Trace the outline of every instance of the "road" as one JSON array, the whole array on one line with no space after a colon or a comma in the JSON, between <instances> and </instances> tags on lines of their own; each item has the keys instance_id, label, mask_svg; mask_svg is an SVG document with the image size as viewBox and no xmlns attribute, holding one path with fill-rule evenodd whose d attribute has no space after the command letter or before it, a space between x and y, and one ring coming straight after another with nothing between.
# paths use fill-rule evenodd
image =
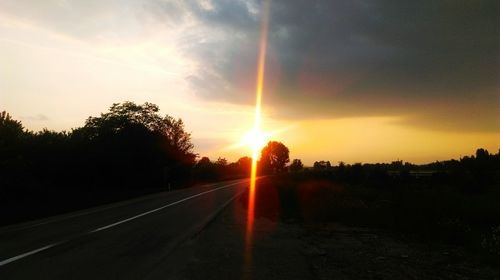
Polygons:
<instances>
[{"instance_id":1,"label":"road","mask_svg":"<svg viewBox=\"0 0 500 280\"><path fill-rule=\"evenodd\" d=\"M222 208L247 189L249 180L245 179L157 194L124 202L19 225L0 228L0 279L144 279L160 266L173 257L168 255L178 244L193 235L217 215Z\"/></svg>"}]
</instances>

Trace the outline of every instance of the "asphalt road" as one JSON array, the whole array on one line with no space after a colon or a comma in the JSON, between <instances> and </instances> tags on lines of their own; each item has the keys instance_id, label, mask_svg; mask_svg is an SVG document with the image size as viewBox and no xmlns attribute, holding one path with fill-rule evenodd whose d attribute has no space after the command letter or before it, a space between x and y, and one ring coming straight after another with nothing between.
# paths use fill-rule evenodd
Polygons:
<instances>
[{"instance_id":1,"label":"asphalt road","mask_svg":"<svg viewBox=\"0 0 500 280\"><path fill-rule=\"evenodd\" d=\"M132 200L19 225L0 228L0 279L141 279L148 278L154 270L173 257L169 255L177 245L203 228L222 208L247 189L249 181L245 179L157 194Z\"/></svg>"}]
</instances>

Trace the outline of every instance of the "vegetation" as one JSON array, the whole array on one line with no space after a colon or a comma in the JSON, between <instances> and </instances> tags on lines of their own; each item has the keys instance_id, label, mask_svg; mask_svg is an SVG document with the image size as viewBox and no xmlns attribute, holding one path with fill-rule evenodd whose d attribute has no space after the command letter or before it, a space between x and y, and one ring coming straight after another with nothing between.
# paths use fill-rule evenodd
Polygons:
<instances>
[{"instance_id":1,"label":"vegetation","mask_svg":"<svg viewBox=\"0 0 500 280\"><path fill-rule=\"evenodd\" d=\"M294 159L291 164L290 163L289 170L292 172L297 172L303 170L304 166L301 160L299 159Z\"/></svg>"},{"instance_id":2,"label":"vegetation","mask_svg":"<svg viewBox=\"0 0 500 280\"><path fill-rule=\"evenodd\" d=\"M238 178L248 177L250 172L251 164L251 158L247 157L242 157L237 161L233 163L228 163L225 158L218 158L218 161L213 162L207 157L203 157L194 165L192 175L192 179L198 182L205 182L221 180L226 180Z\"/></svg>"},{"instance_id":3,"label":"vegetation","mask_svg":"<svg viewBox=\"0 0 500 280\"><path fill-rule=\"evenodd\" d=\"M146 103L140 105L130 102L113 104L108 111L99 116L87 118L84 126L70 131L56 132L45 129L37 133L24 129L20 121L15 120L6 112L0 112L0 225L59 213L124 199L155 191L188 186L200 181L227 179L229 174L234 177L243 177L250 159L244 157L236 163L228 164L224 158L212 164L208 158L203 158L197 163L190 134L185 131L183 122L168 115L161 116L157 105Z\"/></svg>"},{"instance_id":4,"label":"vegetation","mask_svg":"<svg viewBox=\"0 0 500 280\"><path fill-rule=\"evenodd\" d=\"M24 130L19 122L13 121L6 112L1 115L1 130L6 133L0 133L0 178L3 188L17 188L21 185L27 187L34 185L46 187L70 187L79 186L105 188L117 186L121 188L141 188L155 186L167 182L177 183L184 181L195 160L195 156L189 133L185 132L182 120L168 116L162 117L158 114L158 106L148 103L142 105L126 102L121 104L113 104L108 112L96 117L89 117L83 127L75 129L70 132L56 132L45 130L36 133Z\"/></svg>"},{"instance_id":5,"label":"vegetation","mask_svg":"<svg viewBox=\"0 0 500 280\"><path fill-rule=\"evenodd\" d=\"M270 173L274 174L284 172L286 169L286 165L289 161L289 150L283 143L275 141L271 141L261 150L261 158L259 164L263 172L268 174Z\"/></svg>"},{"instance_id":6,"label":"vegetation","mask_svg":"<svg viewBox=\"0 0 500 280\"><path fill-rule=\"evenodd\" d=\"M282 174L259 181L257 197L256 213L272 218L280 218L283 222L316 223L334 222L354 226L382 228L398 234L403 238L415 239L440 246L459 246L478 253L490 260L498 259L500 252L500 164L500 153L492 154L483 149L478 149L475 156L468 156L461 159L422 165L405 164L400 161L384 164L356 164L350 165L342 163L336 166L328 166L325 161L320 161L313 168Z\"/></svg>"}]
</instances>

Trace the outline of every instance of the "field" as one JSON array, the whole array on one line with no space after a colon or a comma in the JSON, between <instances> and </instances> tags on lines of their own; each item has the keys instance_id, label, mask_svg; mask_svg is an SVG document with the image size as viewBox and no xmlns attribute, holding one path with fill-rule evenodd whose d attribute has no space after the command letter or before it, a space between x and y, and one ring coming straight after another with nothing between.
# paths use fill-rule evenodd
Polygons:
<instances>
[{"instance_id":1,"label":"field","mask_svg":"<svg viewBox=\"0 0 500 280\"><path fill-rule=\"evenodd\" d=\"M263 216L286 223L297 223L305 226L337 223L348 226L380 229L393 233L399 238L440 246L453 246L462 248L471 255L478 256L486 261L498 261L500 254L500 188L496 184L489 185L480 192L469 192L453 188L446 184L440 185L430 182L417 182L393 184L389 187L371 186L361 183L340 182L323 172L307 172L303 172L267 177L259 182L257 194L256 216Z\"/></svg>"}]
</instances>

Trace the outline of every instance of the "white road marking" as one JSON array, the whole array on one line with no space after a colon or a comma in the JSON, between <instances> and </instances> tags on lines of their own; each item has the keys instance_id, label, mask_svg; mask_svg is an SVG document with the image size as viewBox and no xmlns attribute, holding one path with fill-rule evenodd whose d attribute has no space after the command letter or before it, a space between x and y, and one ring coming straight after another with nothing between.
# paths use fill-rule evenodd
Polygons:
<instances>
[{"instance_id":1,"label":"white road marking","mask_svg":"<svg viewBox=\"0 0 500 280\"><path fill-rule=\"evenodd\" d=\"M2 227L0 229L0 233L3 233L15 231L22 230L39 226L62 221L73 218L83 216L110 209L125 206L131 203L140 202L144 201L158 194L151 194L145 196L133 199L112 203L108 205L95 207L96 208L87 209L68 214L62 214L54 217L50 217L41 221L37 223L29 222L22 224L15 225ZM215 185L218 183L213 183L200 186L201 187L210 187Z\"/></svg>"},{"instance_id":2,"label":"white road marking","mask_svg":"<svg viewBox=\"0 0 500 280\"><path fill-rule=\"evenodd\" d=\"M20 259L37 253L43 251L60 244L64 242L57 242L43 247L35 250L30 251L14 257L1 261L0 262L0 266L2 266Z\"/></svg>"},{"instance_id":3,"label":"white road marking","mask_svg":"<svg viewBox=\"0 0 500 280\"><path fill-rule=\"evenodd\" d=\"M236 185L244 183L245 182L238 182L230 184L207 191L196 194L160 207L140 214L117 222L112 224L97 228L93 230L84 234L89 234L97 232L111 228L118 225L141 217L161 210L166 208L180 203L194 198L217 190L227 188ZM7 264L37 253L51 248L58 245L63 244L69 240L65 240L48 245L25 253L0 261L0 267ZM230 199L231 201L234 197Z\"/></svg>"},{"instance_id":4,"label":"white road marking","mask_svg":"<svg viewBox=\"0 0 500 280\"><path fill-rule=\"evenodd\" d=\"M202 195L208 193L213 192L217 190L229 187L234 185L241 184L241 182L237 182L239 183L235 183L220 187L207 191L194 195L188 197L180 200L160 207L143 213L137 215L117 222L112 224L95 229L88 233L92 233L100 231L111 228L120 224L133 220L152 213L159 211L163 209L180 203Z\"/></svg>"}]
</instances>

